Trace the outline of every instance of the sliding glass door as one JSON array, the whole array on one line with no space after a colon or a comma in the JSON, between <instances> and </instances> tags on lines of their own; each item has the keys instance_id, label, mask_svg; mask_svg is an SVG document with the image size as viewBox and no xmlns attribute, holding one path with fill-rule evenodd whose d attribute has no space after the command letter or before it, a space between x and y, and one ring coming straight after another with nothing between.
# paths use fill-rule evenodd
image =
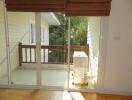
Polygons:
<instances>
[{"instance_id":1,"label":"sliding glass door","mask_svg":"<svg viewBox=\"0 0 132 100\"><path fill-rule=\"evenodd\" d=\"M11 80L10 84L15 86L16 85L23 85L21 86L28 85L37 85L36 68L37 68L36 61L36 49L35 26L35 13L33 12L7 12L8 20L8 24L9 38L10 56L10 74Z\"/></svg>"},{"instance_id":2,"label":"sliding glass door","mask_svg":"<svg viewBox=\"0 0 132 100\"><path fill-rule=\"evenodd\" d=\"M69 75L69 88L72 89L94 89L97 87L97 83L98 65L99 45L100 29L100 17L96 17L80 16L70 16L69 19L69 34L70 34L69 38L68 38L70 42L69 41L70 46L69 55L70 57L69 62L70 68Z\"/></svg>"},{"instance_id":3,"label":"sliding glass door","mask_svg":"<svg viewBox=\"0 0 132 100\"><path fill-rule=\"evenodd\" d=\"M70 48L69 52L70 52L69 56L70 56L69 62L70 66L69 79L69 88L73 89L77 89L84 88L84 89L88 87L87 75L88 69L88 56L89 50L88 52L89 48L87 42L87 35L88 21L88 17L74 16L70 17L69 18L69 30L70 34L69 38L70 44Z\"/></svg>"},{"instance_id":4,"label":"sliding glass door","mask_svg":"<svg viewBox=\"0 0 132 100\"><path fill-rule=\"evenodd\" d=\"M5 29L9 32L8 36L10 36L5 38L9 40L10 41L7 41L9 45L9 55L10 61L8 62L9 74L7 71L6 67L4 68L6 75L0 79L1 84L7 84L9 80L10 82L8 83L12 86L20 85L23 86L27 85L32 86L32 85L36 86L51 87L60 87L62 88L67 87L68 79L68 48L67 41L68 43L67 33L68 31L66 30L67 26L67 20L64 14L60 13L49 12L49 13L44 12L40 13L30 12L7 12L7 13L8 29ZM5 49L1 55L6 54L5 52L6 48ZM10 76L10 80L8 79ZM7 64L7 62L4 63Z\"/></svg>"},{"instance_id":5,"label":"sliding glass door","mask_svg":"<svg viewBox=\"0 0 132 100\"><path fill-rule=\"evenodd\" d=\"M96 88L98 63L98 58L100 23L100 17L84 17L80 16L70 17L66 17L65 14L53 12L7 12L8 30L7 28L9 38L4 39L6 35L3 30L4 26L0 26L1 31L0 35L1 35L2 44L0 44L1 49L0 56L1 54L0 65L0 69L4 72L0 74L0 84L7 84L10 77L10 84L14 86L17 85L31 85L43 87L53 87L51 88L58 87L62 88L79 89L84 89L89 88L91 89ZM9 56L10 60L7 64L6 60L7 58L5 51L8 49L9 51ZM6 47L5 41L9 43L9 48ZM2 18L1 22L5 20ZM0 13L4 13L1 10ZM7 66L9 67L4 67Z\"/></svg>"},{"instance_id":6,"label":"sliding glass door","mask_svg":"<svg viewBox=\"0 0 132 100\"><path fill-rule=\"evenodd\" d=\"M41 18L41 23L40 27L41 31L41 66L41 78L42 86L47 87L59 87L63 88L67 86L67 71L68 67L67 62L67 40L66 42L67 38L66 23L66 16L65 18L64 14L56 12L42 12L41 14L40 12Z\"/></svg>"}]
</instances>

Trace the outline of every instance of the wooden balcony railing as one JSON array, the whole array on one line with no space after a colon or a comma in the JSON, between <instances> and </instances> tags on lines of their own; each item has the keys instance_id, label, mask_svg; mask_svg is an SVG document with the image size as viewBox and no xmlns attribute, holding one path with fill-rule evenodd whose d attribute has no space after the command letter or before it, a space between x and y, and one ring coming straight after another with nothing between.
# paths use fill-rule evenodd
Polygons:
<instances>
[{"instance_id":1,"label":"wooden balcony railing","mask_svg":"<svg viewBox=\"0 0 132 100\"><path fill-rule=\"evenodd\" d=\"M68 50L67 46L61 45L53 45L45 46L47 45L42 45L41 48L41 62L44 64L60 64L67 63L67 59L68 55L66 54L68 54ZM21 67L22 63L36 63L36 45L24 45L21 43L19 43L19 64ZM89 45L71 45L70 50L70 63L74 62L73 61L73 52L76 51L85 51L88 56L89 52Z\"/></svg>"}]
</instances>

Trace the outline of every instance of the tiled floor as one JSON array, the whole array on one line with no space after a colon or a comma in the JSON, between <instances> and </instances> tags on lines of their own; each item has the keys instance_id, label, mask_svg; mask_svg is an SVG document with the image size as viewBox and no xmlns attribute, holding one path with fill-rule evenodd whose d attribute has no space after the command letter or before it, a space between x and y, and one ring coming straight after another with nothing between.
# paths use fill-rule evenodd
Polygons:
<instances>
[{"instance_id":1,"label":"tiled floor","mask_svg":"<svg viewBox=\"0 0 132 100\"><path fill-rule=\"evenodd\" d=\"M43 68L42 71L42 85L45 86L53 86L66 87L67 85L68 77L67 79L68 73L68 72L65 68L63 69L48 69ZM11 78L12 82L10 83L17 85L37 85L37 72L34 66L34 68L21 67L23 68L20 68L11 72ZM70 73L70 79L69 83L70 81L69 86L71 88L77 89L80 88L84 88L82 89L88 88L92 89L96 87L94 84L94 81L93 80L89 81L89 84L88 85L84 85L78 86L80 85L74 85L72 84L74 79L72 75L72 70ZM0 84L4 84L6 83L7 85L7 78L8 80L7 76L3 76L5 77L1 77L0 80Z\"/></svg>"},{"instance_id":2,"label":"tiled floor","mask_svg":"<svg viewBox=\"0 0 132 100\"><path fill-rule=\"evenodd\" d=\"M48 86L64 86L66 85L67 77L67 71L61 70L43 70L42 73L42 84ZM11 76L12 84L29 85L36 85L37 81L36 74L37 73L36 70L32 69L20 69L13 71L11 74ZM7 77L2 77L4 78L0 79L0 84L3 84L7 82Z\"/></svg>"}]
</instances>

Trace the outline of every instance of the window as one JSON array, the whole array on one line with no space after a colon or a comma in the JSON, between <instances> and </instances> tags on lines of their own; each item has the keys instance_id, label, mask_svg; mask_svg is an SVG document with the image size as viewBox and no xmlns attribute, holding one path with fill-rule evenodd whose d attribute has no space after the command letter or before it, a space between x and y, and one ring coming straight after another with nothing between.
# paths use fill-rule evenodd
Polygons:
<instances>
[{"instance_id":1,"label":"window","mask_svg":"<svg viewBox=\"0 0 132 100\"><path fill-rule=\"evenodd\" d=\"M31 23L30 31L31 29L30 33L31 31L30 35L31 33L30 39L30 43L32 43L30 44L35 43L36 38L35 31L35 24L33 23ZM41 43L44 43L44 31L45 31L43 26L41 26Z\"/></svg>"},{"instance_id":2,"label":"window","mask_svg":"<svg viewBox=\"0 0 132 100\"><path fill-rule=\"evenodd\" d=\"M45 32L44 27L41 26L41 43L44 43L44 34Z\"/></svg>"},{"instance_id":3,"label":"window","mask_svg":"<svg viewBox=\"0 0 132 100\"><path fill-rule=\"evenodd\" d=\"M35 43L35 38L36 40L35 33L35 24L31 23L31 31L30 35L31 33L30 41L31 43Z\"/></svg>"}]
</instances>

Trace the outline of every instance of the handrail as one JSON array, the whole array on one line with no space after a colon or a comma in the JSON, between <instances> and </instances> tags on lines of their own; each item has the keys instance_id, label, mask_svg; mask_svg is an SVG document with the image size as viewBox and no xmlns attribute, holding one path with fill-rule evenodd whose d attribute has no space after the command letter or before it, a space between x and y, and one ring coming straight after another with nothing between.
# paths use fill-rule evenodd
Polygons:
<instances>
[{"instance_id":1,"label":"handrail","mask_svg":"<svg viewBox=\"0 0 132 100\"><path fill-rule=\"evenodd\" d=\"M44 64L60 64L67 63L67 58L68 46L66 45L42 45L41 48L41 62ZM21 67L22 63L36 63L36 45L27 45L20 43L19 44L19 64ZM73 63L73 58L72 56L74 51L85 51L86 54L89 55L89 45L71 45L70 48L70 63Z\"/></svg>"}]
</instances>

